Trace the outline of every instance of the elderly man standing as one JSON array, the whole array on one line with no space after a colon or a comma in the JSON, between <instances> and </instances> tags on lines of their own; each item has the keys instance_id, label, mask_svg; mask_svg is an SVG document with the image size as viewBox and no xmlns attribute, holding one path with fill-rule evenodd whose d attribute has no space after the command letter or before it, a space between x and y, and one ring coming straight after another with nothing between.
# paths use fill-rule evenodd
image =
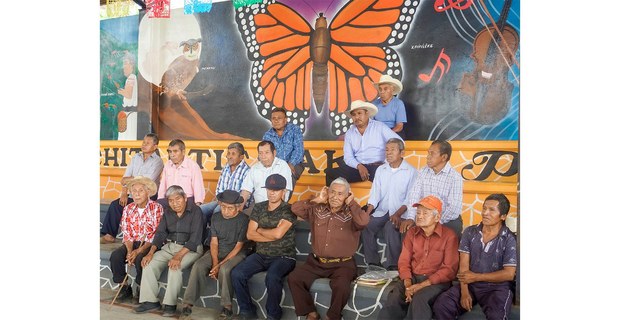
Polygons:
<instances>
[{"instance_id":1,"label":"elderly man standing","mask_svg":"<svg viewBox=\"0 0 620 320\"><path fill-rule=\"evenodd\" d=\"M403 247L398 264L399 277L403 281L398 281L396 286L389 292L386 304L379 314L379 319L432 319L432 304L438 295L449 287L451 282L456 276L459 260L457 249L458 245L457 237L453 231L439 223L442 210L441 200L432 195L424 198L414 205L418 208L416 219L416 226L408 230L403 243Z\"/></svg>"},{"instance_id":2,"label":"elderly man standing","mask_svg":"<svg viewBox=\"0 0 620 320\"><path fill-rule=\"evenodd\" d=\"M164 269L167 268L167 286L163 300L163 316L170 317L175 315L178 295L182 286L182 270L192 265L203 254L203 248L201 243L202 231L202 215L200 209L188 197L182 188L177 185L171 185L164 194L170 205L165 207L164 213L156 231L152 245L147 255L142 260L143 274L139 300L140 305L134 309L134 313L141 313L160 308L158 297L159 288L158 281Z\"/></svg>"},{"instance_id":3,"label":"elderly man standing","mask_svg":"<svg viewBox=\"0 0 620 320\"><path fill-rule=\"evenodd\" d=\"M267 191L267 201L257 202L253 209L247 231L247 239L256 242L256 252L247 257L233 269L231 274L233 286L239 308L239 319L257 319L256 307L252 302L249 290L248 282L253 275L266 270L265 285L267 292L266 308L267 318L279 320L282 315L281 301L283 292L283 278L292 271L296 264L296 252L294 235L295 231L294 226L297 220L291 211L290 205L283 201L287 183L285 177L279 174L271 174L263 184Z\"/></svg>"},{"instance_id":4,"label":"elderly man standing","mask_svg":"<svg viewBox=\"0 0 620 320\"><path fill-rule=\"evenodd\" d=\"M381 75L379 82L375 84L380 96L372 102L378 109L378 111L374 118L376 120L384 123L395 132L402 136L404 125L407 121L407 117L404 102L395 96L402 91L403 86L399 80L394 78L389 75Z\"/></svg>"},{"instance_id":5,"label":"elderly man standing","mask_svg":"<svg viewBox=\"0 0 620 320\"><path fill-rule=\"evenodd\" d=\"M442 200L444 210L441 216L441 224L452 229L460 239L463 226L461 215L463 194L463 180L460 174L452 168L449 162L452 151L451 145L447 141L437 140L432 142L429 148L427 158L427 165L421 169L420 173L408 197L407 204L412 204L429 195L434 195ZM404 221L401 224L401 232L404 232L414 224L416 213L416 207L408 207L408 211L403 217Z\"/></svg>"},{"instance_id":6,"label":"elderly man standing","mask_svg":"<svg viewBox=\"0 0 620 320\"><path fill-rule=\"evenodd\" d=\"M194 263L189 277L188 284L183 297L184 306L183 306L181 319L189 319L192 312L191 308L198 297L201 288L206 288L208 277L217 279L221 293L221 309L220 318L232 317L232 301L233 291L231 279L231 270L247 256L244 249L249 218L241 212L243 200L239 192L232 190L225 190L216 196L222 212L216 212L213 217L212 234L210 241L210 250Z\"/></svg>"},{"instance_id":7,"label":"elderly man standing","mask_svg":"<svg viewBox=\"0 0 620 320\"><path fill-rule=\"evenodd\" d=\"M362 237L365 259L368 265L380 265L380 257L378 252L376 235L382 229L386 243L386 269L391 270L397 270L398 259L402 248L401 234L399 232L402 214L406 212L407 208L406 203L407 193L413 186L418 173L416 169L403 159L404 153L404 144L401 140L393 138L386 143L386 162L377 169L375 179L372 185L366 211L368 214L372 213L369 224L362 232Z\"/></svg>"},{"instance_id":8,"label":"elderly man standing","mask_svg":"<svg viewBox=\"0 0 620 320\"><path fill-rule=\"evenodd\" d=\"M304 145L303 136L301 130L297 125L287 122L286 111L284 108L279 107L272 109L270 118L272 126L263 136L262 140L271 141L275 146L277 153L277 157L285 161L289 166L292 173L292 180L293 186L305 169L302 164L304 153Z\"/></svg>"},{"instance_id":9,"label":"elderly man standing","mask_svg":"<svg viewBox=\"0 0 620 320\"><path fill-rule=\"evenodd\" d=\"M201 170L196 162L185 156L185 143L179 139L175 139L170 142L167 151L170 160L165 164L159 189L158 196L158 201L163 205L167 205L167 199L164 195L169 187L173 185L177 185L181 187L190 201L200 206L205 197L205 190Z\"/></svg>"},{"instance_id":10,"label":"elderly man standing","mask_svg":"<svg viewBox=\"0 0 620 320\"><path fill-rule=\"evenodd\" d=\"M290 168L284 160L276 157L277 153L273 142L263 140L258 145L258 158L259 162L255 163L251 168L247 176L244 180L241 187L241 195L243 195L245 207L252 206L251 196L254 199L253 203L263 202L267 200L267 192L264 186L267 177L273 174L279 174L286 178L286 184L284 189L285 200L288 200L292 191L292 176ZM249 200L251 205L246 205Z\"/></svg>"},{"instance_id":11,"label":"elderly man standing","mask_svg":"<svg viewBox=\"0 0 620 320\"><path fill-rule=\"evenodd\" d=\"M101 243L113 243L118 232L124 207L134 201L133 196L129 198L127 183L137 176L144 176L149 178L157 184L159 184L161 173L163 169L163 161L156 152L159 140L157 134L153 133L148 133L144 138L141 147L141 152L132 157L132 159L126 169L121 182L122 188L120 198L115 200L111 203L105 216L101 230ZM157 189L152 196L152 200L157 200Z\"/></svg>"},{"instance_id":12,"label":"elderly man standing","mask_svg":"<svg viewBox=\"0 0 620 320\"><path fill-rule=\"evenodd\" d=\"M144 256L149 250L162 215L163 213L163 207L158 203L148 198L157 193L157 186L150 178L138 176L127 182L127 187L130 191L134 200L133 202L125 206L121 221L121 230L123 233L123 245L112 252L109 260L114 282L121 283L126 275L125 264L134 265L136 269L136 282L139 286L141 282L142 268L141 261ZM131 285L124 284L120 291L118 299L123 300L133 297Z\"/></svg>"},{"instance_id":13,"label":"elderly man standing","mask_svg":"<svg viewBox=\"0 0 620 320\"><path fill-rule=\"evenodd\" d=\"M340 162L338 168L329 168L325 170L326 178L326 185L331 185L331 182L338 177L344 177L348 182L373 181L375 172L380 165L385 161L385 144L391 138L402 139L383 123L369 118L377 114L377 107L370 103L357 100L352 103L349 113L354 123L345 134L344 147L344 163Z\"/></svg>"},{"instance_id":14,"label":"elderly man standing","mask_svg":"<svg viewBox=\"0 0 620 320\"><path fill-rule=\"evenodd\" d=\"M292 205L293 214L309 222L311 229L312 254L308 256L306 263L293 271L288 278L289 287L291 291L297 315L313 319L319 319L309 289L316 278L329 278L332 292L330 305L326 315L328 319L340 319L342 311L349 298L351 290L351 283L357 276L356 264L353 257L358 247L360 234L369 222L369 214L363 210L353 198L348 182L342 178L336 178L328 188L324 186L318 196L311 200L299 201Z\"/></svg>"},{"instance_id":15,"label":"elderly man standing","mask_svg":"<svg viewBox=\"0 0 620 320\"><path fill-rule=\"evenodd\" d=\"M516 237L504 223L510 208L510 202L504 194L491 194L484 201L481 214L482 223L466 228L461 239L459 248L460 256L459 270L457 277L460 283L454 286L440 295L435 302L433 309L437 320L448 319L454 319L466 312L471 310L476 303L480 304L487 319L508 319L512 303L511 283L515 277L517 262Z\"/></svg>"}]
</instances>

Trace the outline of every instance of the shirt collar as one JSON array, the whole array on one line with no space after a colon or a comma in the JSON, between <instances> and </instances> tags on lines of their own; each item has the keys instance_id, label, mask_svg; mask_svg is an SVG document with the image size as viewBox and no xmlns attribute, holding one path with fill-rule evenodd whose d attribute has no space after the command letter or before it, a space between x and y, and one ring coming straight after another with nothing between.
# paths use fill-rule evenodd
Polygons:
<instances>
[{"instance_id":1,"label":"shirt collar","mask_svg":"<svg viewBox=\"0 0 620 320\"><path fill-rule=\"evenodd\" d=\"M433 234L437 234L441 239L443 232L443 225L440 224L442 223L437 223L437 224L433 232ZM415 228L414 226L414 235L417 235L421 232L422 235L425 236L423 229L420 227L416 226ZM432 237L432 234L431 235Z\"/></svg>"}]
</instances>

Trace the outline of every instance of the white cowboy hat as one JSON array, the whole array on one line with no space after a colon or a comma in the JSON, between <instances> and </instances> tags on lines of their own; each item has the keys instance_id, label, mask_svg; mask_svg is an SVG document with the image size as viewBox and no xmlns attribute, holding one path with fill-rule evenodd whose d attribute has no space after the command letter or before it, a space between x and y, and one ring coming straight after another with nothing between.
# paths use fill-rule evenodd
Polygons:
<instances>
[{"instance_id":1,"label":"white cowboy hat","mask_svg":"<svg viewBox=\"0 0 620 320\"><path fill-rule=\"evenodd\" d=\"M131 187L135 184L142 184L147 190L149 198L150 197L156 194L158 191L157 184L148 177L140 176L136 176L127 183L127 187L131 192Z\"/></svg>"},{"instance_id":2,"label":"white cowboy hat","mask_svg":"<svg viewBox=\"0 0 620 320\"><path fill-rule=\"evenodd\" d=\"M351 112L358 109L364 109L368 111L369 117L372 117L377 114L378 110L376 106L374 104L367 102L359 100L356 100L352 102L350 110L346 114L350 116Z\"/></svg>"},{"instance_id":3,"label":"white cowboy hat","mask_svg":"<svg viewBox=\"0 0 620 320\"><path fill-rule=\"evenodd\" d=\"M395 87L394 88L393 94L397 94L401 92L403 87L401 82L397 79L393 78L389 75L382 75L379 81L375 83L374 84L378 91L378 85L388 83L386 84L391 84Z\"/></svg>"}]
</instances>

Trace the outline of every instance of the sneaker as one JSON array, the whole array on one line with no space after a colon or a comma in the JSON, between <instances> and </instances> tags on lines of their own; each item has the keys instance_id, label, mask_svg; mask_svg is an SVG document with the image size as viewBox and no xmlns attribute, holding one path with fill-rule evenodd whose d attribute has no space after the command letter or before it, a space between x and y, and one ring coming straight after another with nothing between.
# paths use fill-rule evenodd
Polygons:
<instances>
[{"instance_id":1,"label":"sneaker","mask_svg":"<svg viewBox=\"0 0 620 320\"><path fill-rule=\"evenodd\" d=\"M232 317L233 315L233 313L231 309L228 309L224 307L223 306L220 315L219 313L219 318L222 319L228 319Z\"/></svg>"},{"instance_id":2,"label":"sneaker","mask_svg":"<svg viewBox=\"0 0 620 320\"><path fill-rule=\"evenodd\" d=\"M123 285L120 289L117 299L119 301L123 301L131 299L133 296L133 294L131 286L127 285Z\"/></svg>"},{"instance_id":3,"label":"sneaker","mask_svg":"<svg viewBox=\"0 0 620 320\"><path fill-rule=\"evenodd\" d=\"M153 310L161 308L161 304L158 302L143 302L137 307L133 309L133 312L138 314L147 312Z\"/></svg>"},{"instance_id":4,"label":"sneaker","mask_svg":"<svg viewBox=\"0 0 620 320\"><path fill-rule=\"evenodd\" d=\"M184 306L182 310L181 315L179 318L179 320L191 320L191 316L192 310L190 306Z\"/></svg>"},{"instance_id":5,"label":"sneaker","mask_svg":"<svg viewBox=\"0 0 620 320\"><path fill-rule=\"evenodd\" d=\"M164 303L163 308L163 312L162 316L167 317L171 317L176 315L176 304L175 306L169 305L165 305Z\"/></svg>"},{"instance_id":6,"label":"sneaker","mask_svg":"<svg viewBox=\"0 0 620 320\"><path fill-rule=\"evenodd\" d=\"M398 271L398 267L396 266L390 266L386 269L389 271Z\"/></svg>"}]
</instances>

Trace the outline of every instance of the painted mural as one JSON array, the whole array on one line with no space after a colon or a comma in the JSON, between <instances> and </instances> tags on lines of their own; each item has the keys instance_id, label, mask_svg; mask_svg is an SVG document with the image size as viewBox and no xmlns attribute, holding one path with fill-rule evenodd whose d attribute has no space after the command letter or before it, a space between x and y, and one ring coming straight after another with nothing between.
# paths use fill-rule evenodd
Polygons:
<instances>
[{"instance_id":1,"label":"painted mural","mask_svg":"<svg viewBox=\"0 0 620 320\"><path fill-rule=\"evenodd\" d=\"M213 3L210 12L185 14L182 8L171 10L171 19L152 19L142 14L133 17L138 38L137 63L137 110L144 112L133 127L126 127L126 133L134 130L136 139L151 131L157 132L162 139L211 140L258 140L269 127L268 110L276 106L287 108L289 121L302 127L305 140L341 140L351 122L344 114L354 99L372 101L378 97L374 84L383 73L403 81L403 90L398 96L405 104L407 115L404 131L407 140L519 140L519 52L520 2L507 0L353 0L349 1L329 0L265 0L261 3L235 9L231 1ZM125 110L120 93L104 108L103 90L109 95L114 92L114 82L102 78L102 140L119 140L122 134L115 135L121 117L112 115ZM104 53L130 51L124 47L109 48L102 45L102 68ZM129 17L102 21L102 40L104 29ZM118 89L123 86L121 60L116 70Z\"/></svg>"}]
</instances>

